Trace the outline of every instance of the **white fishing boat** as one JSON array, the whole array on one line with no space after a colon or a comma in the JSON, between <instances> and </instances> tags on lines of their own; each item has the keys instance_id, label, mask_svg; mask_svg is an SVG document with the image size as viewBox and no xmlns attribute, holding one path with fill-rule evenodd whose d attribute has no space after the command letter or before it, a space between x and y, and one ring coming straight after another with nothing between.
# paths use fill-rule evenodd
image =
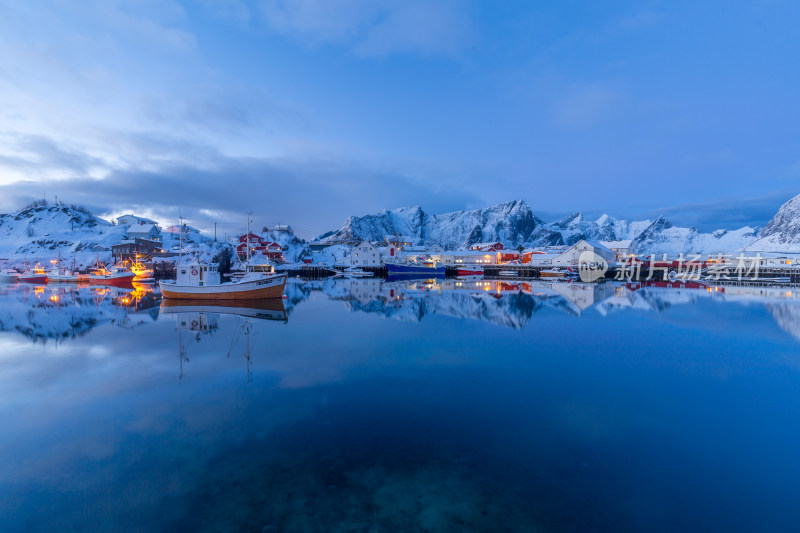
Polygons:
<instances>
[{"instance_id":1,"label":"white fishing boat","mask_svg":"<svg viewBox=\"0 0 800 533\"><path fill-rule=\"evenodd\" d=\"M0 272L0 282L10 282L12 283L17 282L20 275L20 273L13 269L2 269Z\"/></svg>"},{"instance_id":2,"label":"white fishing boat","mask_svg":"<svg viewBox=\"0 0 800 533\"><path fill-rule=\"evenodd\" d=\"M177 276L175 281L160 281L159 285L163 297L177 299L229 300L250 300L255 299L278 298L282 297L287 278L286 274L265 273L257 271L248 266L243 277L230 282L222 283L220 277L217 263L196 263L181 265L177 268Z\"/></svg>"},{"instance_id":3,"label":"white fishing boat","mask_svg":"<svg viewBox=\"0 0 800 533\"><path fill-rule=\"evenodd\" d=\"M360 268L354 267L349 267L342 270L341 274L345 277L355 278L358 277L374 277L374 272L366 271Z\"/></svg>"},{"instance_id":4,"label":"white fishing boat","mask_svg":"<svg viewBox=\"0 0 800 533\"><path fill-rule=\"evenodd\" d=\"M502 270L498 272L500 276L518 276L519 272L515 270Z\"/></svg>"}]
</instances>

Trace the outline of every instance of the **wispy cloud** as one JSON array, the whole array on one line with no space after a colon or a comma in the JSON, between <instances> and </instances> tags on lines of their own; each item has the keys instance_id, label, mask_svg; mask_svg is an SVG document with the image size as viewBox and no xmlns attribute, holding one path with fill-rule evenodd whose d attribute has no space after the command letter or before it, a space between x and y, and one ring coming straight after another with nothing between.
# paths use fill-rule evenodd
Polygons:
<instances>
[{"instance_id":1,"label":"wispy cloud","mask_svg":"<svg viewBox=\"0 0 800 533\"><path fill-rule=\"evenodd\" d=\"M471 19L469 3L452 0L433 2L413 0L266 0L259 4L267 24L274 30L313 45L332 43L345 46L362 56L382 56L397 53L412 52L435 55L452 55L471 44L473 25Z\"/></svg>"},{"instance_id":2,"label":"wispy cloud","mask_svg":"<svg viewBox=\"0 0 800 533\"><path fill-rule=\"evenodd\" d=\"M718 229L736 229L744 226L759 227L765 226L775 214L780 206L795 195L800 194L800 187L791 187L774 190L762 195L745 198L724 198L703 202L678 204L642 213L642 218L654 218L662 215L668 218L674 223L681 226L694 226L703 231L712 231Z\"/></svg>"},{"instance_id":3,"label":"wispy cloud","mask_svg":"<svg viewBox=\"0 0 800 533\"><path fill-rule=\"evenodd\" d=\"M472 194L456 189L438 187L434 181L378 170L344 160L325 160L228 157L202 147L177 143L172 150L178 157L125 168L106 167L107 175L101 180L78 174L55 181L20 180L0 187L0 211L14 211L33 198L41 197L43 187L67 201L85 205L102 214L134 209L152 214L166 221L174 219L179 211L195 225L207 228L218 222L226 223L240 220L243 212L254 211L264 224L288 220L306 237L311 237L338 226L347 216L380 210L388 207L417 204L424 198L426 208L436 211L446 211L478 202ZM131 150L140 150L157 144L164 155L164 141L141 136L125 140ZM36 140L48 147L54 159L71 155L48 140ZM73 163L77 170L90 163L79 160ZM203 153L193 164L189 163L192 153Z\"/></svg>"},{"instance_id":4,"label":"wispy cloud","mask_svg":"<svg viewBox=\"0 0 800 533\"><path fill-rule=\"evenodd\" d=\"M612 83L597 82L574 84L567 88L565 94L555 108L555 118L557 123L563 126L576 129L592 126L614 116L624 105L623 91Z\"/></svg>"}]
</instances>

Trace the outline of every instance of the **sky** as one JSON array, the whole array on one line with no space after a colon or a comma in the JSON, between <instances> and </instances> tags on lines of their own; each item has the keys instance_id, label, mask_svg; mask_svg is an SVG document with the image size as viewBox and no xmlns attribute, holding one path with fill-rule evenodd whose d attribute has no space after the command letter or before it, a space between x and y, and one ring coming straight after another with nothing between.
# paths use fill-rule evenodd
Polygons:
<instances>
[{"instance_id":1,"label":"sky","mask_svg":"<svg viewBox=\"0 0 800 533\"><path fill-rule=\"evenodd\" d=\"M103 0L23 2L0 0L0 212L16 211L37 197L83 205L106 217L132 212L170 224L182 216L195 227L239 231L251 210L257 225L291 224L306 239L340 226L348 216L417 204L432 213L478 208L521 198L545 221L577 211L639 220L665 214L674 224L707 230L766 224L781 204L800 192L800 31L800 3L787 0L608 2L583 1L361 0Z\"/></svg>"}]
</instances>

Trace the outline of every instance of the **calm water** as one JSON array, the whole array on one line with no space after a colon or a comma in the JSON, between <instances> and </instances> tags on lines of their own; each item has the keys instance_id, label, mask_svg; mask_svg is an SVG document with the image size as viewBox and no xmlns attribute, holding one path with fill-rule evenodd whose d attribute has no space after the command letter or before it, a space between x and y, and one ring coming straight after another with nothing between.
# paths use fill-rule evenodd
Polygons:
<instances>
[{"instance_id":1,"label":"calm water","mask_svg":"<svg viewBox=\"0 0 800 533\"><path fill-rule=\"evenodd\" d=\"M726 289L484 282L397 283L365 280L291 284L288 299L250 310L166 308L148 292L0 285L0 529L19 531L800 531L800 300L791 289Z\"/></svg>"}]
</instances>

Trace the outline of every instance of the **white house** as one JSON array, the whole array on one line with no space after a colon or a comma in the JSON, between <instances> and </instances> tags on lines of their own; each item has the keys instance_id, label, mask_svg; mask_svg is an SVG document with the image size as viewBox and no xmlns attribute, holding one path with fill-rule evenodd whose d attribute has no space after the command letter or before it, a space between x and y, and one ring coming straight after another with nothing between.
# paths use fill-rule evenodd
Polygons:
<instances>
[{"instance_id":1,"label":"white house","mask_svg":"<svg viewBox=\"0 0 800 533\"><path fill-rule=\"evenodd\" d=\"M141 225L148 225L148 224L157 226L157 222L153 220L131 214L127 214L116 218L118 225L126 225L130 226Z\"/></svg>"},{"instance_id":2,"label":"white house","mask_svg":"<svg viewBox=\"0 0 800 533\"><path fill-rule=\"evenodd\" d=\"M377 248L380 254L382 263L390 262L394 262L398 260L399 253L399 249L394 245L390 245Z\"/></svg>"},{"instance_id":3,"label":"white house","mask_svg":"<svg viewBox=\"0 0 800 533\"><path fill-rule=\"evenodd\" d=\"M158 227L154 224L143 224L141 225L134 225L130 226L126 233L129 239L134 239L138 238L143 239L161 241L161 235Z\"/></svg>"},{"instance_id":4,"label":"white house","mask_svg":"<svg viewBox=\"0 0 800 533\"><path fill-rule=\"evenodd\" d=\"M635 253L632 240L619 240L615 241L600 241L600 244L614 252L616 262L617 261L624 261L631 254Z\"/></svg>"},{"instance_id":5,"label":"white house","mask_svg":"<svg viewBox=\"0 0 800 533\"><path fill-rule=\"evenodd\" d=\"M374 267L381 266L381 253L377 248L368 241L363 241L352 249L349 257L350 261L350 265L361 267Z\"/></svg>"},{"instance_id":6,"label":"white house","mask_svg":"<svg viewBox=\"0 0 800 533\"><path fill-rule=\"evenodd\" d=\"M498 260L498 256L497 252L487 252L471 250L461 250L457 251L448 251L441 254L441 262L446 265L488 265L497 264Z\"/></svg>"}]
</instances>

